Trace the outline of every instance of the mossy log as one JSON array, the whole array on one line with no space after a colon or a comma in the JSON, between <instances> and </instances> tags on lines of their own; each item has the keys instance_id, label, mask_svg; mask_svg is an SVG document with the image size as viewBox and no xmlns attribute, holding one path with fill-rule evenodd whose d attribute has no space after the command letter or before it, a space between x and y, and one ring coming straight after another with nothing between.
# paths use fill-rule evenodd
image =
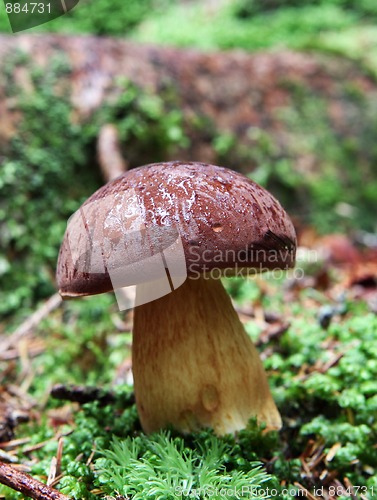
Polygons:
<instances>
[{"instance_id":1,"label":"mossy log","mask_svg":"<svg viewBox=\"0 0 377 500\"><path fill-rule=\"evenodd\" d=\"M235 138L239 147L227 157L227 165L239 170L251 171L256 161L242 153L255 145L255 131L266 131L277 146L291 140L289 129L279 113L279 109L297 104L302 96L317 97L325 103L331 125L342 134L352 134L352 128L355 124L355 100L349 99L350 94L376 99L377 86L373 78L355 64L343 59L321 55L282 51L250 54L242 51L214 52L205 53L194 50L135 44L125 40L88 36L34 35L23 34L18 36L0 35L0 82L6 71L12 71L12 81L27 91L33 92L28 66L21 61L11 67L9 61L14 61L17 53L26 53L36 65L45 68L57 57L66 59L70 68L60 85L69 86L73 120L88 119L94 111L119 94L119 78L127 79L157 95L172 88L176 95L176 105L183 113L186 131L191 145L178 153L182 160L193 159L210 162L219 161L219 150L213 140L218 134ZM17 95L8 96L3 82L0 86L0 144L6 142L16 131L20 114L17 110Z\"/></svg>"}]
</instances>

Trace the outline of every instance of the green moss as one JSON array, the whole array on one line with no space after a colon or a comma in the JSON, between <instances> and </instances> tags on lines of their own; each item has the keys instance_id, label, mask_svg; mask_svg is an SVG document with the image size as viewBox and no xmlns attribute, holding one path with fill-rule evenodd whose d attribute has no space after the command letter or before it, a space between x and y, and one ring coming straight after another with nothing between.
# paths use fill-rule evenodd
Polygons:
<instances>
[{"instance_id":1,"label":"green moss","mask_svg":"<svg viewBox=\"0 0 377 500\"><path fill-rule=\"evenodd\" d=\"M188 147L189 141L184 130L185 126L184 118L177 100L177 93L170 85L160 90L158 95L147 91L143 91L134 84L125 79L121 79L115 83L121 90L119 97L113 102L106 103L96 114L93 120L95 124L108 123L116 123L125 158L129 163L131 167L139 166L148 163L161 161L178 149Z\"/></svg>"},{"instance_id":2,"label":"green moss","mask_svg":"<svg viewBox=\"0 0 377 500\"><path fill-rule=\"evenodd\" d=\"M26 60L24 55L20 54L13 60L5 61L6 70L2 76L2 84L8 96L14 96L16 109L23 116L16 133L6 149L1 152L5 156L0 173L0 246L6 250L0 259L0 317L20 318L27 316L38 301L54 293L55 289L54 279L56 260L68 217L103 183L95 155L97 134L104 123L114 123L118 128L125 156L131 166L161 160L178 148L187 146L188 142L184 130L182 114L176 110L175 93L171 88L167 88L158 96L142 90L127 81L118 82L119 97L111 103L105 103L97 113L88 121L73 123L70 99L69 75L70 69L62 58L52 60L47 70L42 70ZM13 82L13 70L20 65L27 67L32 79L33 91L27 92L16 87ZM67 82L65 87L58 83L62 81Z\"/></svg>"},{"instance_id":3,"label":"green moss","mask_svg":"<svg viewBox=\"0 0 377 500\"><path fill-rule=\"evenodd\" d=\"M18 94L16 107L23 117L15 136L5 152L7 158L4 162L0 174L0 245L7 250L3 258L3 268L0 277L0 315L8 315L22 308L25 315L39 299L54 293L53 275L58 249L65 226L65 221L83 199L99 185L99 178L85 167L92 160L91 139L87 134L83 125L73 124L70 119L71 107L66 88L57 93L55 88L60 76L66 75L69 70L63 61L55 59L44 73L17 58L2 77L4 86L9 94ZM22 91L14 86L12 79L12 68L22 63L26 64L30 71L33 89L30 93Z\"/></svg>"},{"instance_id":4,"label":"green moss","mask_svg":"<svg viewBox=\"0 0 377 500\"><path fill-rule=\"evenodd\" d=\"M217 498L227 498L232 491L235 498L270 498L264 491L276 483L263 470L261 464L243 459L236 468L229 468L229 460L237 457L232 443L227 443L207 434L195 439L191 448L187 446L183 438L172 438L167 434L161 433L148 438L140 436L134 439L114 440L110 450L103 450L104 459L98 459L96 465L99 470L98 481L110 495L115 491L135 499L149 497L155 499L161 498L172 499L182 496L188 496L192 498L206 498L210 496Z\"/></svg>"},{"instance_id":5,"label":"green moss","mask_svg":"<svg viewBox=\"0 0 377 500\"><path fill-rule=\"evenodd\" d=\"M372 98L367 98L347 84L339 87L339 98L344 100L344 114L341 124L335 125L330 114L328 103L325 98L314 95L303 87L293 86L285 80L282 85L289 88L292 95L292 101L290 106L278 110L278 117L286 131L284 141L279 141L268 131L252 127L250 131L246 146L227 139L227 148L219 149L219 159L226 164L249 165L253 170L250 177L264 186L276 195L286 209L292 214L296 214L302 221L312 225L321 232L332 232L336 226L336 232L349 232L354 226L372 232L375 226L374 207L376 203L377 184L374 177L374 166L377 161L377 152L374 139L377 128L376 112L377 102Z\"/></svg>"},{"instance_id":6,"label":"green moss","mask_svg":"<svg viewBox=\"0 0 377 500\"><path fill-rule=\"evenodd\" d=\"M333 320L327 330L322 329L317 320L317 309L302 307L309 300L321 307L326 297L319 294L302 293L295 306L297 318L292 318L293 306L284 302L280 286L272 281L268 284L271 294L260 294L258 299L264 309L279 311L290 319L291 325L278 340L272 339L260 349L269 353L264 362L273 394L285 422L281 432L266 433L253 422L236 436L215 437L209 430L183 437L172 431L146 436L141 431L135 406L128 407L129 388L112 387L117 396L114 404L102 406L97 402L87 404L75 413L75 423L59 428L64 435L62 471L64 475L58 486L66 494L76 499L92 499L96 496L123 494L137 498L148 494L153 498L175 498L173 492L185 487L198 498L207 498L202 492L211 488L240 489L247 484L260 486L260 490L275 489L278 495L288 500L295 498L296 482L302 484L310 491L323 485L318 478L313 481L301 474L300 457L310 443L317 443L325 457L331 450L332 457L318 464L314 478L325 468L341 480L346 476L355 485L372 488L377 467L377 451L374 445L377 435L375 382L377 375L377 319L375 315L365 313L365 306L348 304L346 314ZM81 382L86 379L105 389L114 377L120 349L122 357L126 357L127 336L114 343L114 337L107 334L105 344L101 339L102 355L95 348L91 363L80 368L79 354L92 349L106 331L112 331L111 316L115 313L113 298L99 297L67 304L64 316L68 327L61 326L57 315L41 325L41 334L50 339L47 350L32 363L39 371L38 383L31 384L30 394L38 399L45 399L50 380L63 379L67 382ZM47 446L33 452L33 475L45 479L58 442L52 439ZM22 433L33 436L33 443L43 442L57 434L45 417L36 424L25 424ZM240 299L255 291L256 284L247 280L230 280L225 283L234 288ZM56 408L60 404L49 399L48 408ZM60 367L55 378L53 362ZM58 329L61 333L55 339L53 333ZM96 332L90 326L94 321L96 325ZM90 456L93 465L86 465ZM6 498L20 498L15 494ZM25 458L20 450L20 461ZM262 460L264 468L258 468Z\"/></svg>"}]
</instances>

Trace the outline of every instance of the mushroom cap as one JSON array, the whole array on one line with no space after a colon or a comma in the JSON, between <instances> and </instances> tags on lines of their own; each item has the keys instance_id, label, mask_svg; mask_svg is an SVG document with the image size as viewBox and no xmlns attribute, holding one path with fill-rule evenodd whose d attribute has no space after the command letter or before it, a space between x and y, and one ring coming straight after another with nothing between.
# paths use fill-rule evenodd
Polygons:
<instances>
[{"instance_id":1,"label":"mushroom cap","mask_svg":"<svg viewBox=\"0 0 377 500\"><path fill-rule=\"evenodd\" d=\"M116 246L118 259L122 251L118 249L127 247L127 262L141 260L140 241L148 240L146 247L154 246L155 251L161 251L179 236L182 243L188 276L194 276L215 269L251 268L262 271L269 269L289 269L295 263L296 237L292 222L280 204L269 192L247 177L229 169L198 162L169 162L152 164L131 170L105 185L94 193L69 220L59 254L56 279L60 293L63 297L70 297L108 292L113 289L108 270L116 265L109 257ZM137 249L132 255L132 245Z\"/></svg>"}]
</instances>

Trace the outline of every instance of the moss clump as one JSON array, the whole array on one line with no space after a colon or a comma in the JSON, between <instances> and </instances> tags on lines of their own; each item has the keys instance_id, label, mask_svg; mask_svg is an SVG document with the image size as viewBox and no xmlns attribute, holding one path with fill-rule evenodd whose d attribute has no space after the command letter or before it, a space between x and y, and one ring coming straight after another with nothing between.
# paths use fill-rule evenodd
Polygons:
<instances>
[{"instance_id":1,"label":"moss clump","mask_svg":"<svg viewBox=\"0 0 377 500\"><path fill-rule=\"evenodd\" d=\"M66 76L69 70L62 60L53 60L46 71L31 67L31 63L25 63L30 73L33 91L27 92L15 87L12 81L12 71L20 63L17 59L4 77L2 84L8 94L17 95L16 109L23 117L17 128L17 133L2 153L6 156L0 174L0 246L6 250L0 261L0 315L9 316L22 308L25 316L38 300L52 294L54 290L53 275L59 244L65 229L65 221L90 192L99 186L100 179L92 169L86 168L92 161L91 139L86 132L85 126L72 123L68 89L57 91L56 85L61 76Z\"/></svg>"},{"instance_id":2,"label":"moss clump","mask_svg":"<svg viewBox=\"0 0 377 500\"><path fill-rule=\"evenodd\" d=\"M276 111L284 133L283 138L261 128L250 127L247 138L241 144L233 134L218 134L213 142L219 163L251 170L250 177L274 193L288 211L303 223L314 226L319 232L328 233L337 228L337 232L349 232L355 227L372 232L375 228L374 206L377 200L377 186L373 166L377 161L377 151L374 138L377 131L377 101L372 96L368 98L357 89L347 84L338 84L339 99L343 102L341 123L334 123L326 99L288 81L280 83L289 89L292 99L289 107L280 108Z\"/></svg>"},{"instance_id":3,"label":"moss clump","mask_svg":"<svg viewBox=\"0 0 377 500\"><path fill-rule=\"evenodd\" d=\"M118 82L118 98L104 105L89 121L73 122L70 98L70 69L66 62L60 58L53 59L47 69L37 68L21 54L15 58L6 62L1 84L7 96L13 98L15 108L21 117L16 134L2 152L4 159L0 173L0 246L6 250L0 257L0 317L27 316L38 301L54 293L55 289L54 279L56 260L68 217L103 183L96 158L96 140L100 127L105 123L114 123L118 128L125 156L131 166L163 159L176 148L187 145L181 112L174 110L174 93L169 88L161 96L154 95L126 81ZM32 91L27 92L13 84L13 72L19 66L25 66L31 78Z\"/></svg>"},{"instance_id":4,"label":"moss clump","mask_svg":"<svg viewBox=\"0 0 377 500\"><path fill-rule=\"evenodd\" d=\"M32 443L36 444L50 439L47 445L25 455L21 447L19 451L19 461L33 463L32 474L45 480L53 457L57 449L56 435L63 435L62 478L58 486L64 493L78 499L123 495L137 497L149 494L153 498L174 498L174 490L190 492L198 498L207 498L210 488L241 489L247 483L260 486L256 498L263 498L262 491L277 491L275 496L290 500L297 496L297 482L312 492L323 487L326 495L335 484L341 484L346 492L346 479L369 494L376 487L377 451L374 445L377 435L375 381L377 374L377 317L367 313L363 304L346 303L345 315L334 319L325 331L316 318L317 309L308 291L303 291L293 306L296 318L291 320L291 326L277 339L273 338L260 348L269 354L264 363L269 375L270 385L284 422L282 431L267 434L251 420L247 429L234 436L215 437L209 430L183 437L171 431L146 436L142 433L135 406L128 406L129 389L110 385L120 361L119 356L126 357L124 344L131 339L102 333L111 329L112 305L105 297L67 304L64 315L66 326L61 326L58 314L41 325L41 334L48 340L49 348L32 362L38 375L30 386L30 395L39 400L45 399L49 385L57 379L72 383L86 381L115 390L115 402L104 406L95 401L73 410L74 422L69 420L57 429L51 417L43 417L24 426L17 436L32 435ZM259 292L259 300L266 310L283 310L289 315L290 305L284 302L281 293L261 295L258 286L251 281L230 282L240 301ZM80 367L78 353L86 350L96 352L90 363ZM59 403L50 399L43 413L47 415L59 410ZM66 329L67 339L55 338L57 329ZM7 499L12 500L21 497L7 489ZM94 347L101 338L102 357ZM95 331L87 325L97 318ZM83 343L72 344L81 335ZM325 297L317 294L321 304ZM59 372L53 369L59 364Z\"/></svg>"}]
</instances>

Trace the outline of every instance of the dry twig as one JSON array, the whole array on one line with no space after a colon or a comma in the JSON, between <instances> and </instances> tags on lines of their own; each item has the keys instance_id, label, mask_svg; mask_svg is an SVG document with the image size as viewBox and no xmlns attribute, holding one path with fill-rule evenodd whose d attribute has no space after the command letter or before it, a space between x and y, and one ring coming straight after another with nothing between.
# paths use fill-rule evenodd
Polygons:
<instances>
[{"instance_id":1,"label":"dry twig","mask_svg":"<svg viewBox=\"0 0 377 500\"><path fill-rule=\"evenodd\" d=\"M298 482L295 482L294 485L298 487L300 491L302 491L306 497L307 498L310 500L319 500L318 497L317 497L312 494L302 485Z\"/></svg>"},{"instance_id":2,"label":"dry twig","mask_svg":"<svg viewBox=\"0 0 377 500\"><path fill-rule=\"evenodd\" d=\"M74 385L56 384L51 390L51 396L56 399L69 401L76 402L80 404L83 404L94 401L98 401L103 405L115 403L115 396L111 393L95 387L81 386Z\"/></svg>"},{"instance_id":3,"label":"dry twig","mask_svg":"<svg viewBox=\"0 0 377 500\"><path fill-rule=\"evenodd\" d=\"M0 344L0 352L4 353L10 348L18 343L21 338L22 338L32 330L46 317L55 309L62 303L62 299L58 293L56 293L49 298L46 302L29 317L10 335Z\"/></svg>"},{"instance_id":4,"label":"dry twig","mask_svg":"<svg viewBox=\"0 0 377 500\"><path fill-rule=\"evenodd\" d=\"M36 500L70 500L68 497L60 493L60 492L33 478L27 474L10 465L0 462L0 483L5 485L16 491L20 492L29 497Z\"/></svg>"},{"instance_id":5,"label":"dry twig","mask_svg":"<svg viewBox=\"0 0 377 500\"><path fill-rule=\"evenodd\" d=\"M102 174L106 182L109 182L125 172L129 166L122 156L119 135L116 127L112 124L104 124L100 130L97 142L97 155Z\"/></svg>"}]
</instances>

